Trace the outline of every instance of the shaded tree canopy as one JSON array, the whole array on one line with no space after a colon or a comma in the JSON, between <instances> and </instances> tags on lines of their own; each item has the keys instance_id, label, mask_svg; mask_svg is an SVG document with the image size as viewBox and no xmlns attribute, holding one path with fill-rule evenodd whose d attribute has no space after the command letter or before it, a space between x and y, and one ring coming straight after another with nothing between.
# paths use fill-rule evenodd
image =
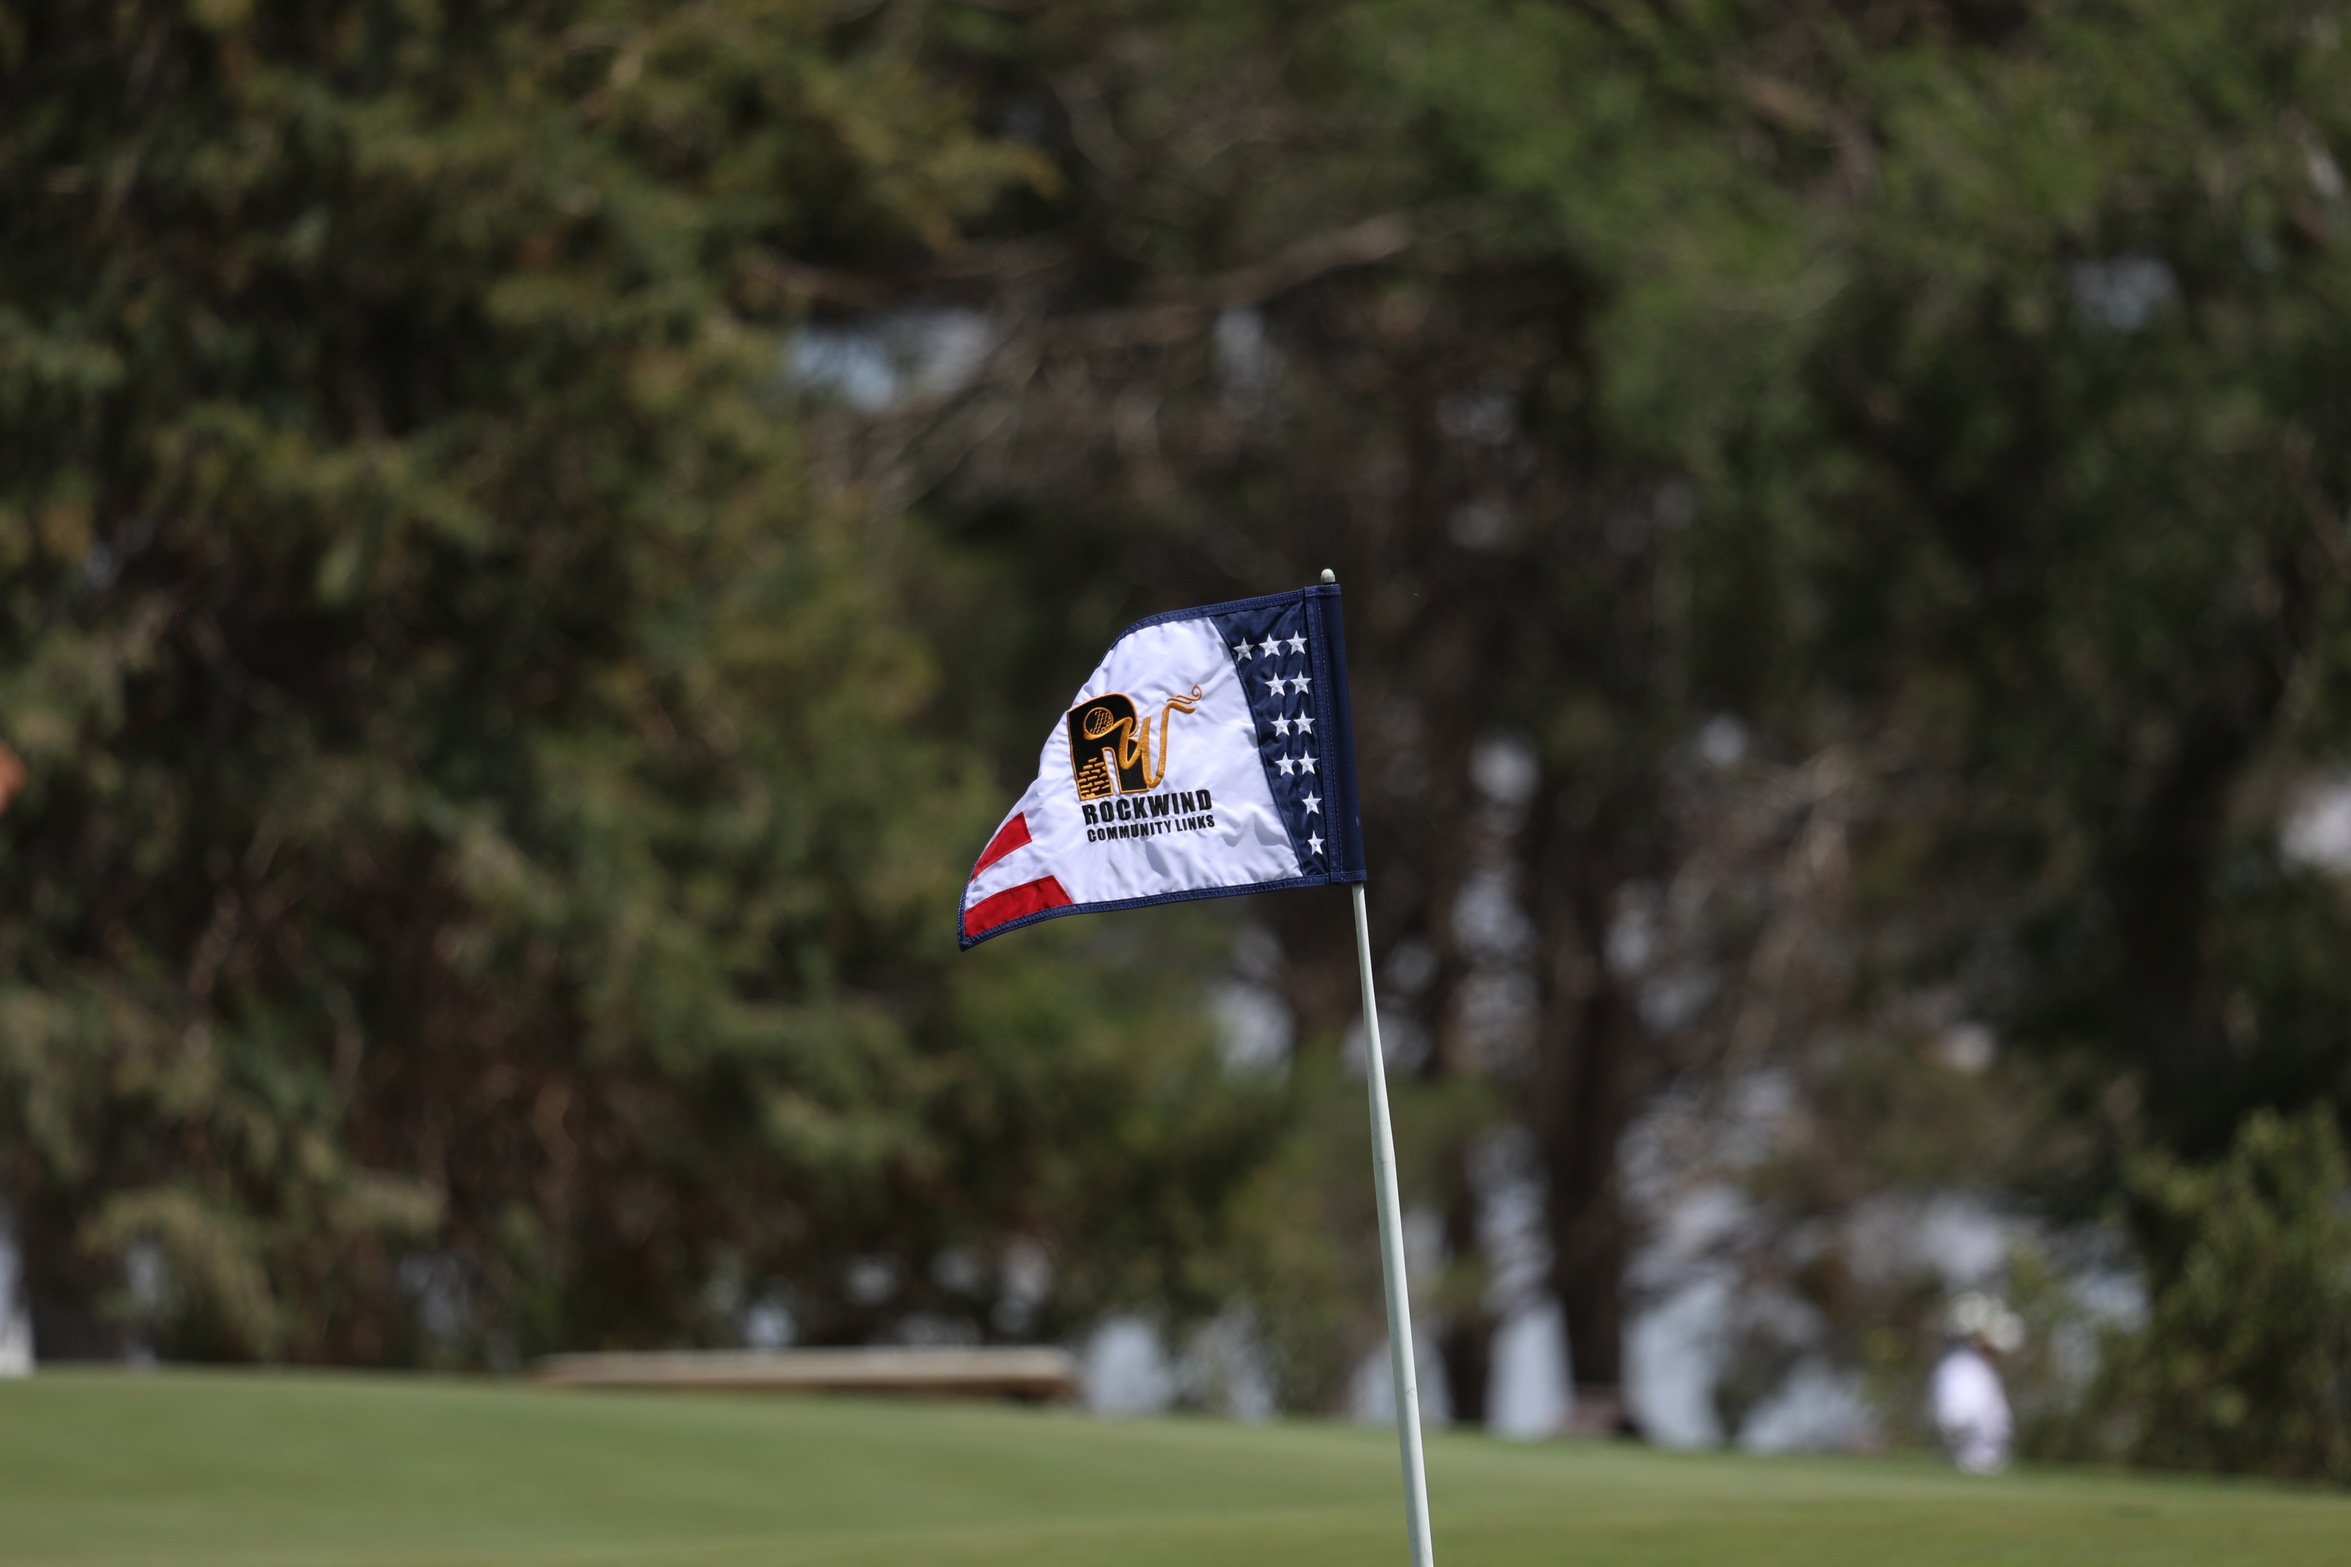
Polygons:
<instances>
[{"instance_id":1,"label":"shaded tree canopy","mask_svg":"<svg viewBox=\"0 0 2351 1567\"><path fill-rule=\"evenodd\" d=\"M1461 1079L1504 1084L1534 1136L1577 1381L1617 1383L1629 1246L1621 1139L1661 1088L1794 1071L1823 1135L1777 1162L1769 1199L1791 1228L1888 1185L2023 1185L2056 1217L2093 1214L2139 1141L2212 1151L2251 1106L2341 1098L2339 969L2302 961L2335 945L2341 883L2280 853L2278 819L2292 792L2340 761L2333 716L2342 633L2338 395L2341 46L2326 8L1918 5L1438 7L1089 8L1030 19L977 41L999 109L1064 170L1063 190L994 215L988 245L830 297L853 322L963 308L989 347L954 384L918 388L828 447L830 472L1035 557L1083 557L1076 581L1109 606L1073 642L1136 610L1296 581L1335 563L1354 596L1375 909L1439 1099ZM1478 1409L1493 1307L1480 1269L1471 1153L1492 1105L1434 1119L1421 1199L1448 1217L1447 1356L1456 1409ZM1274 911L1298 1015L1332 1035L1352 1009L1341 930L1291 904ZM2004 1042L2005 1118L1933 1063L1939 1032L1978 1018ZM1498 887L1522 923L1479 929L1463 910ZM1949 1137L1883 1130L1887 1109L1953 1121ZM1479 757L1530 778L1505 801L1480 781Z\"/></svg>"},{"instance_id":2,"label":"shaded tree canopy","mask_svg":"<svg viewBox=\"0 0 2351 1567\"><path fill-rule=\"evenodd\" d=\"M1817 1237L1873 1194L1969 1187L2067 1224L2108 1214L2135 1160L2219 1156L2254 1112L2345 1105L2345 868L2288 851L2280 823L2344 771L2345 49L2333 7L2226 2L1379 5L207 4L31 8L0 32L10 117L0 148L0 728L29 773L0 837L15 900L0 927L0 1146L49 1343L104 1346L135 1318L209 1353L422 1358L436 1311L469 1356L580 1342L724 1338L762 1300L816 1334L1063 1332L1114 1302L1249 1306L1291 1403L1328 1404L1376 1331L1356 1121L1336 1050L1356 1005L1344 916L1308 897L1245 911L1301 1042L1283 1081L1219 1067L1194 1005L1231 928L1215 910L1035 934L947 963L953 885L1040 729L1107 636L1132 615L1340 574L1349 590L1377 942L1403 1048L1406 1171L1446 1253L1431 1292L1456 1412L1477 1416L1503 1297L1481 1223L1498 1161L1534 1182L1576 1379L1604 1410L1618 1385L1644 1210L1626 1159L1636 1130L1754 1204L1740 1266L1817 1314L1828 1353L1868 1361L1871 1322L1932 1311ZM1767 1078L1793 1103L1768 1153L1731 1168L1706 1109ZM1796 1351L1759 1340L1725 1403L1751 1408ZM165 1257L170 1300L124 1289L126 1256Z\"/></svg>"},{"instance_id":3,"label":"shaded tree canopy","mask_svg":"<svg viewBox=\"0 0 2351 1567\"><path fill-rule=\"evenodd\" d=\"M947 971L958 860L993 806L960 743L931 722L939 666L907 612L902 536L810 491L778 379L793 254L871 265L952 243L957 222L1051 170L989 138L890 41L845 37L819 5L37 7L7 24L0 258L0 721L31 777L4 826L9 908L0 930L0 1143L43 1351L100 1352L136 1327L173 1352L383 1361L732 1335L763 1300L817 1339L859 1338L928 1312L953 1332L1032 1332L1121 1296L1185 1299L1274 1123L1274 1108L1223 1080L1195 1027L1124 1028L1156 980L1069 958Z\"/></svg>"}]
</instances>

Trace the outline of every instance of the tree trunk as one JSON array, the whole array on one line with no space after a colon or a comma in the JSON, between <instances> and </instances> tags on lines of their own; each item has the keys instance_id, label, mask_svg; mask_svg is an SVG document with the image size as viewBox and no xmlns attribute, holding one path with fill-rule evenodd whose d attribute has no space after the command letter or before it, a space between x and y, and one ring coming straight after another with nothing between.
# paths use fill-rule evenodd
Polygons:
<instances>
[{"instance_id":1,"label":"tree trunk","mask_svg":"<svg viewBox=\"0 0 2351 1567\"><path fill-rule=\"evenodd\" d=\"M2118 1020L2123 1041L2145 1062L2149 1107L2160 1136L2190 1156L2212 1155L2225 1146L2246 1105L2242 1070L2229 1045L2214 959L2212 921L2215 885L2230 815L2240 784L2274 734L2294 670L2309 654L2319 593L2339 569L2332 549L2316 536L2275 552L2264 590L2251 596L2260 608L2245 621L2162 760L2126 804L2106 878L2120 946Z\"/></svg>"},{"instance_id":2,"label":"tree trunk","mask_svg":"<svg viewBox=\"0 0 2351 1567\"><path fill-rule=\"evenodd\" d=\"M1588 1434L1629 1434L1633 1429L1623 1396L1623 1279L1630 1247L1619 1165L1620 1142L1643 1085L1643 1030L1631 993L1605 961L1609 912L1622 878L1619 857L1648 840L1641 814L1654 791L1627 787L1611 801L1578 801L1550 789L1538 797L1550 802L1535 845L1540 1010L1532 1117L1545 1177L1551 1286L1562 1308L1576 1406L1570 1428Z\"/></svg>"},{"instance_id":3,"label":"tree trunk","mask_svg":"<svg viewBox=\"0 0 2351 1567\"><path fill-rule=\"evenodd\" d=\"M82 1253L73 1206L50 1192L37 1192L18 1206L16 1235L20 1284L32 1326L35 1355L42 1361L112 1361L124 1359L129 1347L128 1335L101 1310L104 1297L115 1281L111 1270Z\"/></svg>"},{"instance_id":4,"label":"tree trunk","mask_svg":"<svg viewBox=\"0 0 2351 1567\"><path fill-rule=\"evenodd\" d=\"M1452 1419L1456 1425L1483 1427L1487 1422L1496 1324L1481 1290L1475 1298L1456 1298L1442 1320L1439 1339ZM1467 1146L1454 1148L1448 1161L1449 1190L1444 1227L1446 1252L1449 1260L1473 1259L1471 1270L1482 1282L1484 1270L1473 1262L1482 1255L1478 1194L1469 1176Z\"/></svg>"},{"instance_id":5,"label":"tree trunk","mask_svg":"<svg viewBox=\"0 0 2351 1567\"><path fill-rule=\"evenodd\" d=\"M1628 1231L1619 1171L1619 1146L1631 1106L1630 1031L1620 1018L1624 1003L1613 981L1602 979L1578 1005L1557 1008L1567 1014L1543 1055L1538 1109L1542 1159L1547 1181L1547 1233L1551 1251L1550 1284L1562 1308L1576 1408L1571 1418L1575 1429L1592 1434L1614 1434L1630 1429L1623 1401L1623 1277L1627 1261Z\"/></svg>"}]
</instances>

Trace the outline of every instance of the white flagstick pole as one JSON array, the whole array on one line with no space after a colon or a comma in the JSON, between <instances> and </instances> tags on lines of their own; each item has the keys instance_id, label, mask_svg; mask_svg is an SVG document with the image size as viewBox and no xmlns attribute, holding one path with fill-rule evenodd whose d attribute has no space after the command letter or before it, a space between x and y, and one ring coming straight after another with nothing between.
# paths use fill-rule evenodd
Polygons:
<instances>
[{"instance_id":1,"label":"white flagstick pole","mask_svg":"<svg viewBox=\"0 0 2351 1567\"><path fill-rule=\"evenodd\" d=\"M1392 1368L1410 1540L1411 1567L1433 1567L1433 1558L1395 1156L1374 987L1364 885L1359 881L1351 887L1365 1027L1366 1073L1369 1089L1375 1183Z\"/></svg>"}]
</instances>

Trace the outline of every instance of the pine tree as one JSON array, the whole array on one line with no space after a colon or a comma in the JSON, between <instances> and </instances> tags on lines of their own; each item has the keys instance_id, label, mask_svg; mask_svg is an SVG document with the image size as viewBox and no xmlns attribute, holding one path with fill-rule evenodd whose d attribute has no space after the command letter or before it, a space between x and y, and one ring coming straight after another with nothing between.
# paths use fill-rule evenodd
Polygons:
<instances>
[{"instance_id":1,"label":"pine tree","mask_svg":"<svg viewBox=\"0 0 2351 1567\"><path fill-rule=\"evenodd\" d=\"M1265 1105L1236 1101L1183 1016L1135 1038L1089 981L1014 960L947 971L959 872L995 809L967 753L941 724L938 663L906 606L903 538L806 486L781 351L814 262L880 268L952 243L959 223L1046 174L1026 152L988 140L895 39L803 3L200 4L57 4L10 12L0 49L0 726L29 775L0 835L0 1186L15 1209L42 1352L111 1353L136 1331L170 1353L369 1361L506 1358L544 1348L729 1339L762 1302L815 1338L861 1338L926 1311L977 1333L1037 1331L1184 1266L1167 1235L1213 1236L1272 1123Z\"/></svg>"}]
</instances>

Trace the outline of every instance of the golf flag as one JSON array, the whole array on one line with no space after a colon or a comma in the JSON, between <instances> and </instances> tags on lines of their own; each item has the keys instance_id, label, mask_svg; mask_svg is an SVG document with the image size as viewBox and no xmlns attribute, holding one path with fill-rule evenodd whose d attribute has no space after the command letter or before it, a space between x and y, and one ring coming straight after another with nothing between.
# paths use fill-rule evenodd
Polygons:
<instances>
[{"instance_id":1,"label":"golf flag","mask_svg":"<svg viewBox=\"0 0 2351 1567\"><path fill-rule=\"evenodd\" d=\"M1172 901L1364 881L1339 587L1328 583L1281 594L1165 613L1139 621L1120 635L1044 740L1037 777L982 850L962 897L961 947L1042 919Z\"/></svg>"}]
</instances>

